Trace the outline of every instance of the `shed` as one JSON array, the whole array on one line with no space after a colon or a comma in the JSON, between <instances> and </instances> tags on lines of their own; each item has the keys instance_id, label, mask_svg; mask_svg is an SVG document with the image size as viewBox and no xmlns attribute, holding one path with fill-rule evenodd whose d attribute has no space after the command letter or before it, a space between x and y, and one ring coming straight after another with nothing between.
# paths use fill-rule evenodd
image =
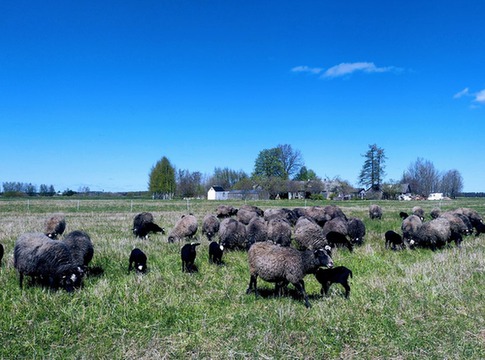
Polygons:
<instances>
[{"instance_id":1,"label":"shed","mask_svg":"<svg viewBox=\"0 0 485 360\"><path fill-rule=\"evenodd\" d=\"M207 197L208 200L227 200L228 198L228 191L224 191L224 190L221 186L215 185L208 190Z\"/></svg>"}]
</instances>

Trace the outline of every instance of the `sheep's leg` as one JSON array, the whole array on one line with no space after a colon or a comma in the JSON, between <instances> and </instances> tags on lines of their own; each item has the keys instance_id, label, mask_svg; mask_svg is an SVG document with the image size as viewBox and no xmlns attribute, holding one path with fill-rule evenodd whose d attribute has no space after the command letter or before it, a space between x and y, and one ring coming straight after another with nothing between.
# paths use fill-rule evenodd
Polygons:
<instances>
[{"instance_id":1,"label":"sheep's leg","mask_svg":"<svg viewBox=\"0 0 485 360\"><path fill-rule=\"evenodd\" d=\"M255 275L251 275L249 284L248 288L246 292L246 294L248 294L250 293L253 288L255 293L256 298L258 296L257 289L257 278Z\"/></svg>"},{"instance_id":2,"label":"sheep's leg","mask_svg":"<svg viewBox=\"0 0 485 360\"><path fill-rule=\"evenodd\" d=\"M350 291L350 287L347 281L341 285L345 286L344 287L346 291L345 296L347 298L349 297Z\"/></svg>"},{"instance_id":3,"label":"sheep's leg","mask_svg":"<svg viewBox=\"0 0 485 360\"><path fill-rule=\"evenodd\" d=\"M23 278L24 276L21 272L19 275L19 281L20 289L24 288L23 287Z\"/></svg>"},{"instance_id":4,"label":"sheep's leg","mask_svg":"<svg viewBox=\"0 0 485 360\"><path fill-rule=\"evenodd\" d=\"M298 291L303 295L305 302L305 306L308 308L312 307L311 306L309 299L304 287L304 282L305 281L301 280L298 282L293 284Z\"/></svg>"}]
</instances>

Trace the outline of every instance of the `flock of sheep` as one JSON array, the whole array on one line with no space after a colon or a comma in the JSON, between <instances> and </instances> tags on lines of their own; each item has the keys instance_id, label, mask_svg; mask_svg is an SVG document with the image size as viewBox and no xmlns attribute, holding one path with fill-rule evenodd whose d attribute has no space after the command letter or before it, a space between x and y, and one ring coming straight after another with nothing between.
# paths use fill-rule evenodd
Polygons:
<instances>
[{"instance_id":1,"label":"flock of sheep","mask_svg":"<svg viewBox=\"0 0 485 360\"><path fill-rule=\"evenodd\" d=\"M208 214L202 218L201 232L209 241L209 262L220 265L224 263L222 259L225 250L238 250L247 251L250 277L246 293L254 292L258 296L257 277L275 284L275 292L282 295L287 289L287 285L291 283L302 295L306 306L310 307L304 284L304 276L312 273L321 285L321 295L326 294L332 283L340 283L345 289L345 297L349 297L350 289L348 281L353 272L344 266L335 267L331 255L335 248L345 248L350 251L365 242L366 227L361 219L349 217L337 206L333 205L291 209L283 208L263 210L253 205L243 205L239 209L226 205L220 205L213 214ZM88 266L94 255L93 244L88 234L78 230L69 233L59 240L66 227L65 219L62 214L55 214L46 220L44 232L26 233L19 236L14 247L14 265L19 275L19 282L21 288L24 276L30 276L33 281L53 289L62 288L69 292L81 286L83 278L89 270ZM410 215L401 211L401 234L391 229L384 234L386 248L392 249L421 247L435 250L454 242L459 247L465 235L469 235L475 230L477 235L485 231L485 226L480 215L473 209L461 208L441 213L437 208L430 212L431 220L425 221L424 210L416 205ZM182 272L194 273L198 271L196 264L196 250L200 242L194 242L198 229L198 219L193 214L185 214L180 217L168 234L168 243L188 241L180 250ZM147 239L150 233L165 233L165 229L155 223L152 213L144 212L134 216L132 232L136 237ZM131 250L128 269L143 273L147 271L147 256L140 248ZM381 206L371 205L369 209L369 217L378 221L383 216ZM4 251L0 245L0 262Z\"/></svg>"}]
</instances>

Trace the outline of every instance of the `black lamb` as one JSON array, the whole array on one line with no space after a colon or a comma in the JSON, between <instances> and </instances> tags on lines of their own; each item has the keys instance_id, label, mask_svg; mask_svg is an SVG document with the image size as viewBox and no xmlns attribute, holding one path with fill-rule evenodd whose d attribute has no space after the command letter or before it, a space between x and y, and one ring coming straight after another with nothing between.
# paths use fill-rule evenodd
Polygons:
<instances>
[{"instance_id":1,"label":"black lamb","mask_svg":"<svg viewBox=\"0 0 485 360\"><path fill-rule=\"evenodd\" d=\"M134 263L134 268L136 272L141 273L145 273L147 270L147 257L145 253L140 249L139 248L135 248L130 252L129 263L128 272L129 272L133 269L133 265Z\"/></svg>"},{"instance_id":2,"label":"black lamb","mask_svg":"<svg viewBox=\"0 0 485 360\"><path fill-rule=\"evenodd\" d=\"M147 239L149 233L156 233L160 232L165 235L165 230L154 222L154 219L152 214L148 212L142 212L144 213L137 214L134 219L133 224L133 230L132 228L133 233L136 237L143 238Z\"/></svg>"},{"instance_id":3,"label":"black lamb","mask_svg":"<svg viewBox=\"0 0 485 360\"><path fill-rule=\"evenodd\" d=\"M344 234L334 231L329 231L331 232L327 233L326 237L328 244L332 247L347 247L351 253L353 250L353 245L347 238Z\"/></svg>"},{"instance_id":4,"label":"black lamb","mask_svg":"<svg viewBox=\"0 0 485 360\"><path fill-rule=\"evenodd\" d=\"M196 252L196 246L200 245L200 243L189 243L191 244L186 244L182 247L181 252L182 268L182 272L186 272L190 273L197 272L198 270L195 264Z\"/></svg>"},{"instance_id":5,"label":"black lamb","mask_svg":"<svg viewBox=\"0 0 485 360\"><path fill-rule=\"evenodd\" d=\"M321 291L322 296L327 294L331 284L335 283L339 283L346 289L345 297L348 298L350 293L350 287L348 281L349 276L352 277L352 271L344 266L337 266L339 267L324 269L320 268L316 271L315 276L318 281L322 286Z\"/></svg>"},{"instance_id":6,"label":"black lamb","mask_svg":"<svg viewBox=\"0 0 485 360\"><path fill-rule=\"evenodd\" d=\"M387 250L391 245L393 250L396 250L398 246L403 249L404 245L404 244L402 236L394 231L390 230L385 233L385 246Z\"/></svg>"},{"instance_id":7,"label":"black lamb","mask_svg":"<svg viewBox=\"0 0 485 360\"><path fill-rule=\"evenodd\" d=\"M223 245L220 244L215 241L212 241L209 245L209 262L214 264L221 265L223 264L222 258L224 249Z\"/></svg>"}]
</instances>

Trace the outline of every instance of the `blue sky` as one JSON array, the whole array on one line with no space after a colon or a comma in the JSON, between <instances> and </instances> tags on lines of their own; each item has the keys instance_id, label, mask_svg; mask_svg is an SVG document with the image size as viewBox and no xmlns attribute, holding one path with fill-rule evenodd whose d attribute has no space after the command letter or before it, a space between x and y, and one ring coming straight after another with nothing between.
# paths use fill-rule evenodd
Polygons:
<instances>
[{"instance_id":1,"label":"blue sky","mask_svg":"<svg viewBox=\"0 0 485 360\"><path fill-rule=\"evenodd\" d=\"M340 177L356 185L368 146L375 143L386 151L386 180L397 179L419 157L430 160L440 172L457 168L464 178L464 191L485 191L485 2L476 0L448 1L184 1L0 1L0 182L13 181L52 185L59 191L87 186L92 190L117 191L146 190L149 170L165 155L176 168L211 174L216 166L252 172L258 152L286 143L301 151L306 165L322 177Z\"/></svg>"}]
</instances>

